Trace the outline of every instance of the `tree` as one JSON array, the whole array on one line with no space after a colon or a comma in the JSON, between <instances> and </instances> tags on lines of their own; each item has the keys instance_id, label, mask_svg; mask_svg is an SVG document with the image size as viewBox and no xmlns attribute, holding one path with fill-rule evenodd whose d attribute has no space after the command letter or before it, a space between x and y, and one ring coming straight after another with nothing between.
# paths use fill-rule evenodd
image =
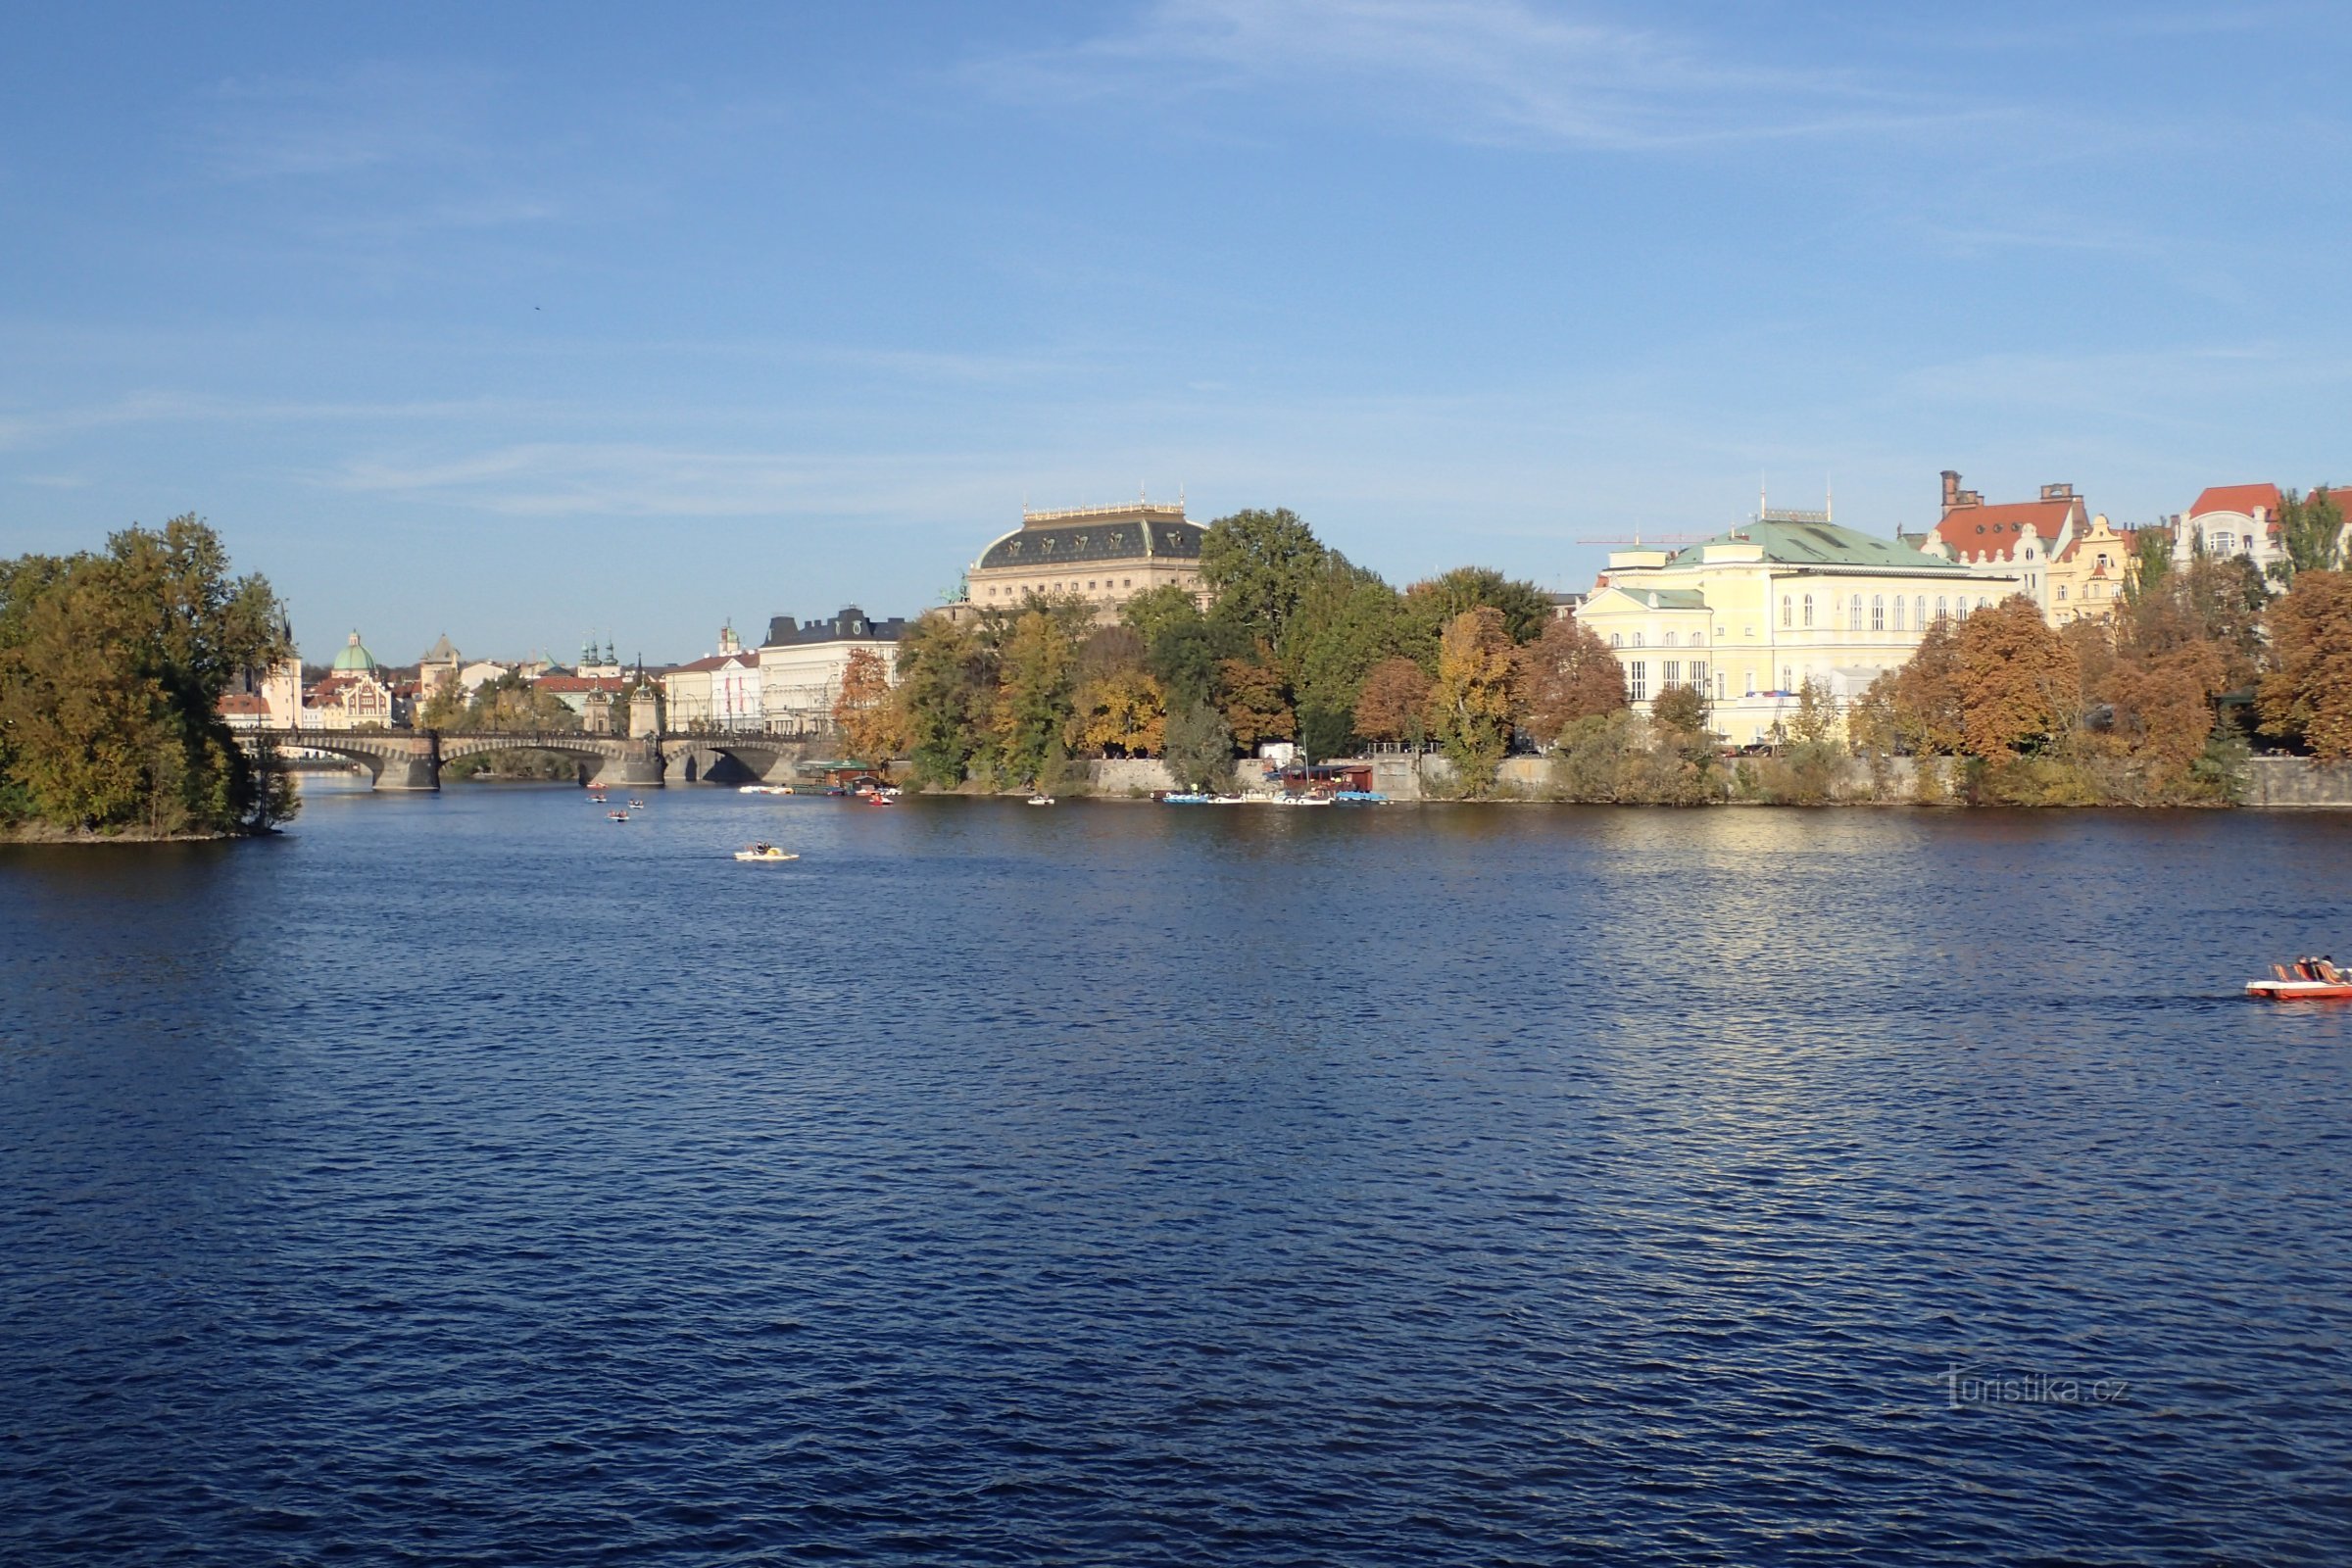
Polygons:
<instances>
[{"instance_id":1,"label":"tree","mask_svg":"<svg viewBox=\"0 0 2352 1568\"><path fill-rule=\"evenodd\" d=\"M831 711L832 722L852 757L886 767L904 744L903 712L895 701L887 662L872 649L858 648L851 650Z\"/></svg>"},{"instance_id":2,"label":"tree","mask_svg":"<svg viewBox=\"0 0 2352 1568\"><path fill-rule=\"evenodd\" d=\"M156 531L134 526L110 536L105 554L25 558L0 565L0 801L57 825L111 832L137 827L152 833L237 831L265 827L286 814L292 797L240 748L217 711L232 680L292 657L281 609L265 578L231 578L219 537L194 514L182 514Z\"/></svg>"},{"instance_id":3,"label":"tree","mask_svg":"<svg viewBox=\"0 0 2352 1568\"><path fill-rule=\"evenodd\" d=\"M2290 491L2281 500L2278 523L2287 558L2285 570L2280 575L2288 580L2304 570L2338 570L2344 564L2342 559L2343 514L2328 486L2315 487L2307 496Z\"/></svg>"},{"instance_id":4,"label":"tree","mask_svg":"<svg viewBox=\"0 0 2352 1568\"><path fill-rule=\"evenodd\" d=\"M2352 758L2352 574L2324 568L2299 572L2290 591L2270 608L2269 624L2276 651L2277 667L2260 679L2258 702L2262 732L2301 743L2316 760Z\"/></svg>"},{"instance_id":5,"label":"tree","mask_svg":"<svg viewBox=\"0 0 2352 1568\"><path fill-rule=\"evenodd\" d=\"M2036 605L2024 595L2016 595L1977 612L1964 623L1958 636L1961 728L1968 754L1991 760L2005 760L2025 751L2038 750L2070 729L2081 712L2081 672L2075 654L2044 621Z\"/></svg>"},{"instance_id":6,"label":"tree","mask_svg":"<svg viewBox=\"0 0 2352 1568\"><path fill-rule=\"evenodd\" d=\"M1264 660L1228 659L1219 662L1214 687L1215 702L1233 740L1248 752L1262 742L1288 740L1296 735L1295 715L1284 698L1280 674Z\"/></svg>"},{"instance_id":7,"label":"tree","mask_svg":"<svg viewBox=\"0 0 2352 1568\"><path fill-rule=\"evenodd\" d=\"M1069 636L1055 617L1041 609L1021 612L1000 652L998 688L992 725L998 782L1037 785L1047 780L1050 763L1058 762L1062 733L1071 715L1073 650Z\"/></svg>"},{"instance_id":8,"label":"tree","mask_svg":"<svg viewBox=\"0 0 2352 1568\"><path fill-rule=\"evenodd\" d=\"M1400 597L1375 574L1355 566L1331 552L1290 622L1277 662L1293 693L1301 736L1315 756L1339 755L1357 733L1354 710L1367 675L1382 660L1402 651L1408 639Z\"/></svg>"},{"instance_id":9,"label":"tree","mask_svg":"<svg viewBox=\"0 0 2352 1568\"><path fill-rule=\"evenodd\" d=\"M1248 655L1250 645L1238 625L1203 615L1189 592L1172 585L1138 596L1122 609L1122 622L1144 639L1146 667L1158 679L1171 701L1207 702L1210 698L1218 665L1222 660Z\"/></svg>"},{"instance_id":10,"label":"tree","mask_svg":"<svg viewBox=\"0 0 2352 1568\"><path fill-rule=\"evenodd\" d=\"M1491 789L1497 764L1507 749L1513 718L1513 648L1501 611L1484 605L1454 617L1444 629L1430 702L1431 724L1468 792L1480 795Z\"/></svg>"},{"instance_id":11,"label":"tree","mask_svg":"<svg viewBox=\"0 0 2352 1568\"><path fill-rule=\"evenodd\" d=\"M989 704L988 656L973 629L938 611L919 617L903 635L898 651L897 719L910 756L912 776L920 784L952 789L962 783L979 743L979 722Z\"/></svg>"},{"instance_id":12,"label":"tree","mask_svg":"<svg viewBox=\"0 0 2352 1568\"><path fill-rule=\"evenodd\" d=\"M1233 740L1221 717L1203 702L1186 702L1171 710L1165 724L1165 762L1175 782L1186 790L1223 790L1231 785L1233 769Z\"/></svg>"},{"instance_id":13,"label":"tree","mask_svg":"<svg viewBox=\"0 0 2352 1568\"><path fill-rule=\"evenodd\" d=\"M446 727L461 732L572 732L580 728L580 717L554 695L511 669L477 687L462 717ZM614 696L614 720L616 731L626 727L626 696Z\"/></svg>"},{"instance_id":14,"label":"tree","mask_svg":"<svg viewBox=\"0 0 2352 1568\"><path fill-rule=\"evenodd\" d=\"M1918 756L1957 756L1966 748L1958 629L1950 618L1939 617L1931 625L1910 659L1897 670L1881 675L1872 689L1886 700L1897 738Z\"/></svg>"},{"instance_id":15,"label":"tree","mask_svg":"<svg viewBox=\"0 0 2352 1568\"><path fill-rule=\"evenodd\" d=\"M449 731L459 728L464 722L471 696L460 681L453 677L437 681L429 692L416 719L417 726L428 730Z\"/></svg>"},{"instance_id":16,"label":"tree","mask_svg":"<svg viewBox=\"0 0 2352 1568\"><path fill-rule=\"evenodd\" d=\"M1073 715L1065 729L1065 740L1070 750L1102 756L1149 757L1165 749L1166 704L1160 684L1146 671L1131 667L1101 675L1077 688Z\"/></svg>"},{"instance_id":17,"label":"tree","mask_svg":"<svg viewBox=\"0 0 2352 1568\"><path fill-rule=\"evenodd\" d=\"M2173 564L2173 538L2169 530L2161 526L2149 525L2134 529L2132 559L2124 579L2122 594L2128 604L2155 592L2170 571Z\"/></svg>"},{"instance_id":18,"label":"tree","mask_svg":"<svg viewBox=\"0 0 2352 1568\"><path fill-rule=\"evenodd\" d=\"M1272 511L1246 510L1210 523L1200 544L1200 576L1215 596L1211 613L1220 620L1239 629L1248 643L1280 648L1292 615L1324 565L1328 554L1306 524L1286 508Z\"/></svg>"},{"instance_id":19,"label":"tree","mask_svg":"<svg viewBox=\"0 0 2352 1568\"><path fill-rule=\"evenodd\" d=\"M1418 744L1426 732L1431 687L1430 678L1412 659L1394 656L1373 666L1365 678L1354 709L1354 722L1357 732L1374 741Z\"/></svg>"},{"instance_id":20,"label":"tree","mask_svg":"<svg viewBox=\"0 0 2352 1568\"><path fill-rule=\"evenodd\" d=\"M1649 717L1653 726L1677 737L1703 742L1708 738L1709 706L1704 694L1689 684L1678 684L1667 689L1651 702Z\"/></svg>"},{"instance_id":21,"label":"tree","mask_svg":"<svg viewBox=\"0 0 2352 1568\"><path fill-rule=\"evenodd\" d=\"M1520 650L1520 679L1526 702L1526 728L1541 745L1549 746L1575 721L1627 709L1626 676L1621 663L1596 633L1569 616L1548 619L1537 639Z\"/></svg>"},{"instance_id":22,"label":"tree","mask_svg":"<svg viewBox=\"0 0 2352 1568\"><path fill-rule=\"evenodd\" d=\"M1499 570L1464 565L1408 587L1404 596L1406 611L1425 636L1434 641L1442 628L1460 614L1477 608L1494 608L1501 613L1510 640L1517 645L1538 638L1554 616L1550 597L1532 582L1506 578Z\"/></svg>"}]
</instances>

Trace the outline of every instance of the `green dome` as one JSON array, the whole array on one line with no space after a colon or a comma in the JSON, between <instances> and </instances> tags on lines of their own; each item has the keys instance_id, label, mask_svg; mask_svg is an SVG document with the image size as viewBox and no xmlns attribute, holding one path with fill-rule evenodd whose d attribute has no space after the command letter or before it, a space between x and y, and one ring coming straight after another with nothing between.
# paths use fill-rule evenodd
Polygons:
<instances>
[{"instance_id":1,"label":"green dome","mask_svg":"<svg viewBox=\"0 0 2352 1568\"><path fill-rule=\"evenodd\" d=\"M353 630L346 646L334 658L331 667L334 672L371 672L377 667L375 659L362 644L359 631Z\"/></svg>"}]
</instances>

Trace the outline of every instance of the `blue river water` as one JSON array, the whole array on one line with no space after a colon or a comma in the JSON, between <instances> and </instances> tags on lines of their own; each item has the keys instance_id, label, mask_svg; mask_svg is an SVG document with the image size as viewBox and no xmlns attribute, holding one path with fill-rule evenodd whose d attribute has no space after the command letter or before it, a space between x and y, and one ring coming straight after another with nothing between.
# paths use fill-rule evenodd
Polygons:
<instances>
[{"instance_id":1,"label":"blue river water","mask_svg":"<svg viewBox=\"0 0 2352 1568\"><path fill-rule=\"evenodd\" d=\"M0 1560L12 1563L2157 1563L2352 1562L2352 1009L2250 1004L2236 990L2270 958L2352 945L2352 819L2328 815L1402 808L1326 812L913 800L895 809L674 788L620 825L569 789L466 785L424 800L328 785L272 843L0 851ZM784 867L731 860L756 836L802 852Z\"/></svg>"}]
</instances>

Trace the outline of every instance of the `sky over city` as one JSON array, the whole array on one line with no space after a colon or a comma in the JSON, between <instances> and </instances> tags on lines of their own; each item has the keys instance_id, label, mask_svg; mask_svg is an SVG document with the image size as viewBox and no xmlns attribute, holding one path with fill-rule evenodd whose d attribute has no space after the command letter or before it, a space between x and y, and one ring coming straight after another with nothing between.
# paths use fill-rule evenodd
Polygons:
<instances>
[{"instance_id":1,"label":"sky over city","mask_svg":"<svg viewBox=\"0 0 2352 1568\"><path fill-rule=\"evenodd\" d=\"M1940 468L1999 501L2066 480L2121 524L2180 511L2208 483L2351 480L2350 9L2339 4L1547 4L1516 0L1162 0L1142 4L15 6L0 65L0 553L88 548L112 529L196 511L283 593L312 659L359 628L381 660L407 662L443 631L469 655L571 654L588 634L653 662L691 658L775 614L917 612L1024 510L1184 497L1195 518L1287 505L1336 547L1400 584L1466 562L1581 589L1618 535L1719 531L1770 497L1878 534L1934 522Z\"/></svg>"}]
</instances>

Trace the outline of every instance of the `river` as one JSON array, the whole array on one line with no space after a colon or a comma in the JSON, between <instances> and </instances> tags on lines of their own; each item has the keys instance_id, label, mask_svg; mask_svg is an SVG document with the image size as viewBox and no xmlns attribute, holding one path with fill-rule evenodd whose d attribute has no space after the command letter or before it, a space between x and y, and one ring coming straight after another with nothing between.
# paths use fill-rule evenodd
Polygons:
<instances>
[{"instance_id":1,"label":"river","mask_svg":"<svg viewBox=\"0 0 2352 1568\"><path fill-rule=\"evenodd\" d=\"M0 1557L12 1562L1550 1564L2351 1561L2352 1010L2252 1004L2236 989L2271 958L2351 944L2352 822L2339 815L1400 808L1325 812L913 800L894 809L673 788L622 825L568 789L473 785L397 799L312 779L303 816L271 843L0 851ZM783 867L731 860L756 836L802 852Z\"/></svg>"}]
</instances>

